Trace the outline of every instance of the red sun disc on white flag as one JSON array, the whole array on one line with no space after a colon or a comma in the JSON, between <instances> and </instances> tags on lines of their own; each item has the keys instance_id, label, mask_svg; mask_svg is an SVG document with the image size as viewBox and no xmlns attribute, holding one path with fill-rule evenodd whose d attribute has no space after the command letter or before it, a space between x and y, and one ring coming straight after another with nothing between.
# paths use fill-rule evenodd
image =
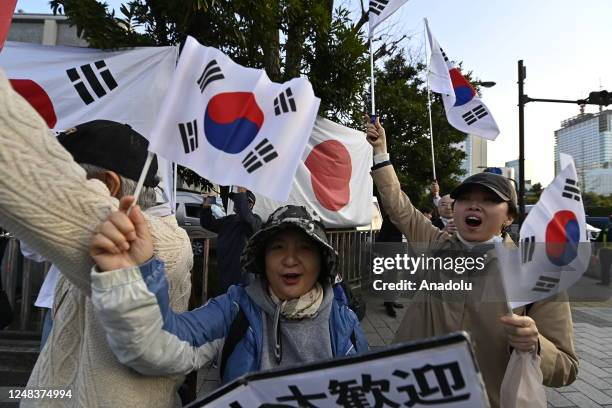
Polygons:
<instances>
[{"instance_id":1,"label":"red sun disc on white flag","mask_svg":"<svg viewBox=\"0 0 612 408\"><path fill-rule=\"evenodd\" d=\"M28 79L10 79L10 82L15 91L28 101L33 108L38 112L45 121L50 129L54 128L57 122L57 119L53 104L49 96L43 88L37 83Z\"/></svg>"},{"instance_id":2,"label":"red sun disc on white flag","mask_svg":"<svg viewBox=\"0 0 612 408\"><path fill-rule=\"evenodd\" d=\"M351 156L345 146L337 140L327 140L315 146L310 153L305 161L305 165L311 171L311 180L312 188L316 198L323 207L331 211L339 211L350 202L350 183L352 172Z\"/></svg>"}]
</instances>

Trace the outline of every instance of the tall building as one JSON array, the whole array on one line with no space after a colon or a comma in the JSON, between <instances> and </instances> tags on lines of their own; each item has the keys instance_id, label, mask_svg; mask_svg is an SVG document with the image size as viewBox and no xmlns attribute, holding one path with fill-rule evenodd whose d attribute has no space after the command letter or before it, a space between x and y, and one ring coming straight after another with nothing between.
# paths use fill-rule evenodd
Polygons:
<instances>
[{"instance_id":1,"label":"tall building","mask_svg":"<svg viewBox=\"0 0 612 408\"><path fill-rule=\"evenodd\" d=\"M575 161L579 182L584 191L607 195L612 193L612 110L607 110L597 113L584 113L561 122L561 129L555 130L555 176L559 171L559 152L571 155Z\"/></svg>"},{"instance_id":2,"label":"tall building","mask_svg":"<svg viewBox=\"0 0 612 408\"><path fill-rule=\"evenodd\" d=\"M533 163L529 160L524 160L525 174L525 186L526 190L530 190L531 188L533 177L535 173ZM512 169L512 174L513 174L512 178L518 183L520 175L519 168L519 160L518 159L510 161L505 163L505 167Z\"/></svg>"},{"instance_id":3,"label":"tall building","mask_svg":"<svg viewBox=\"0 0 612 408\"><path fill-rule=\"evenodd\" d=\"M465 152L467 157L463 161L461 167L465 172L464 178L477 173L482 172L483 168L487 166L487 139L472 135L467 135L465 141L455 145L455 147Z\"/></svg>"}]
</instances>

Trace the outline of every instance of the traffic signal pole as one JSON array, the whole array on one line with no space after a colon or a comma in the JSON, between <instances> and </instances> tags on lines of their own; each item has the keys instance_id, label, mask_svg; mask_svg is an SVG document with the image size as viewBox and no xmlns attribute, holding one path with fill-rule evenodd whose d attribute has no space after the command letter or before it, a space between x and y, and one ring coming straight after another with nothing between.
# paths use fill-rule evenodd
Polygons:
<instances>
[{"instance_id":1,"label":"traffic signal pole","mask_svg":"<svg viewBox=\"0 0 612 408\"><path fill-rule=\"evenodd\" d=\"M519 190L518 194L519 216L519 226L521 226L525 217L525 205L524 201L525 195L524 155L524 107L527 102L525 101L526 95L524 95L524 81L526 77L526 69L523 64L523 60L518 60L518 72L519 108L519 179L518 184Z\"/></svg>"},{"instance_id":2,"label":"traffic signal pole","mask_svg":"<svg viewBox=\"0 0 612 408\"><path fill-rule=\"evenodd\" d=\"M524 108L527 103L532 102L565 103L583 105L590 104L602 106L606 106L612 104L612 94L604 90L590 93L588 99L568 100L554 99L532 98L524 94L524 82L526 78L526 68L522 60L518 60L518 91L519 95L518 99L519 115L519 170L518 193L519 217L519 225L522 225L525 217L525 190L524 157Z\"/></svg>"}]
</instances>

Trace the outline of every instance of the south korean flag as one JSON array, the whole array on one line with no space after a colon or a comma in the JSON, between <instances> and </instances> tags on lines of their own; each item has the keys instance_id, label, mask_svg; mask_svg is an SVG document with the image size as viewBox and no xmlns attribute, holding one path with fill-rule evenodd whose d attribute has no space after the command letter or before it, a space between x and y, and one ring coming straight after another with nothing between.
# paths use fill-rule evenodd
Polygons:
<instances>
[{"instance_id":1,"label":"south korean flag","mask_svg":"<svg viewBox=\"0 0 612 408\"><path fill-rule=\"evenodd\" d=\"M585 214L573 159L569 156L561 154L565 166L549 186L545 189L536 205L532 208L524 222L520 232L520 249L512 251L499 247L498 251L507 298L512 308L517 307L547 298L569 288L579 280L589 265L591 248L587 235Z\"/></svg>"},{"instance_id":2,"label":"south korean flag","mask_svg":"<svg viewBox=\"0 0 612 408\"><path fill-rule=\"evenodd\" d=\"M310 83L304 78L296 78L282 84L271 82L264 71L245 67L235 63L219 50L201 45L193 37L188 37L182 52L169 90L151 136L150 150L158 154L193 170L203 177L221 185L239 185L276 200L286 200L288 196L297 167L312 130L320 102L315 96Z\"/></svg>"},{"instance_id":3,"label":"south korean flag","mask_svg":"<svg viewBox=\"0 0 612 408\"><path fill-rule=\"evenodd\" d=\"M451 125L460 131L482 137L493 141L500 134L499 129L492 115L471 84L462 74L459 68L452 63L431 32L427 20L425 20L431 51L428 78L429 85L432 91L442 94L447 119Z\"/></svg>"},{"instance_id":4,"label":"south korean flag","mask_svg":"<svg viewBox=\"0 0 612 408\"><path fill-rule=\"evenodd\" d=\"M370 0L369 5L368 15L369 19L369 26L370 36L372 36L374 31L375 27L400 8L400 7L409 0Z\"/></svg>"}]
</instances>

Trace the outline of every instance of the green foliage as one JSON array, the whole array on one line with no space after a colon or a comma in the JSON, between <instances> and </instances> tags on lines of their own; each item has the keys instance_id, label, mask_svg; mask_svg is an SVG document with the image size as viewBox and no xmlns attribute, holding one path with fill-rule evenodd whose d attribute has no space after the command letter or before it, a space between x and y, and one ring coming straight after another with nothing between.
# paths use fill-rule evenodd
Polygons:
<instances>
[{"instance_id":1,"label":"green foliage","mask_svg":"<svg viewBox=\"0 0 612 408\"><path fill-rule=\"evenodd\" d=\"M528 204L535 204L539 200L543 190L541 183L534 183L531 188L530 191L526 192L525 203Z\"/></svg>"},{"instance_id":2,"label":"green foliage","mask_svg":"<svg viewBox=\"0 0 612 408\"><path fill-rule=\"evenodd\" d=\"M582 194L583 202L585 207L612 207L612 195L601 195L591 192L583 192ZM607 215L609 214L604 214Z\"/></svg>"}]
</instances>

